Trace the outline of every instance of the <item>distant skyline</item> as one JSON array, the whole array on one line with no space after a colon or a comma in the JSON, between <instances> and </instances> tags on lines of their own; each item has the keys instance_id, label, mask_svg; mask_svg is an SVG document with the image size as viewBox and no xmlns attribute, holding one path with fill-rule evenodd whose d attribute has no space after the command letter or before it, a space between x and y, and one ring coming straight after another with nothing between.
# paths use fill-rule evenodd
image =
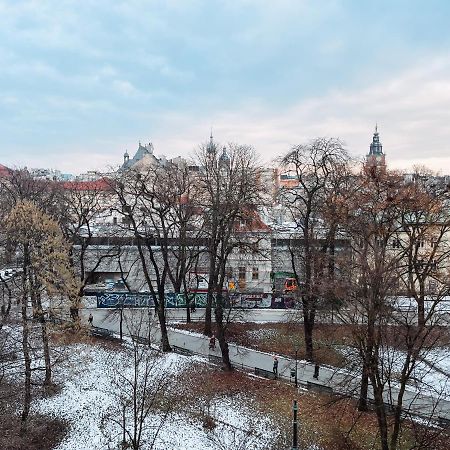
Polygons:
<instances>
[{"instance_id":1,"label":"distant skyline","mask_svg":"<svg viewBox=\"0 0 450 450\"><path fill-rule=\"evenodd\" d=\"M422 164L442 173L450 174L450 5L446 0L339 1L267 0L82 0L0 0L0 163L12 167L46 167L76 174L89 170L104 169L121 164L125 150L133 156L140 142L153 142L156 155L189 157L200 144L208 140L211 127L216 141L252 145L267 163L293 146L319 136L342 138L351 155L363 157L368 151L376 122L389 168L410 170L414 164Z\"/></svg>"}]
</instances>

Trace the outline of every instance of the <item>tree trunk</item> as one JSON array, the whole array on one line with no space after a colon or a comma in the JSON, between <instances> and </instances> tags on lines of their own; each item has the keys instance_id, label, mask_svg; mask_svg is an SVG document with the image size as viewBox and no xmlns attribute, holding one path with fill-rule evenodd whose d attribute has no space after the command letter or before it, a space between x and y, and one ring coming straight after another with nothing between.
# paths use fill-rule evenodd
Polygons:
<instances>
[{"instance_id":1,"label":"tree trunk","mask_svg":"<svg viewBox=\"0 0 450 450\"><path fill-rule=\"evenodd\" d=\"M306 359L311 362L314 361L313 340L313 327L309 322L309 320L305 320L304 323L304 335L305 343Z\"/></svg>"},{"instance_id":2,"label":"tree trunk","mask_svg":"<svg viewBox=\"0 0 450 450\"><path fill-rule=\"evenodd\" d=\"M222 296L218 294L216 299L215 316L217 331L217 337L221 350L223 365L224 370L229 372L233 370L229 355L229 349L228 344L226 340L225 333L225 328L223 322L223 301Z\"/></svg>"},{"instance_id":3,"label":"tree trunk","mask_svg":"<svg viewBox=\"0 0 450 450\"><path fill-rule=\"evenodd\" d=\"M417 299L417 307L418 323L418 327L422 328L425 327L425 315L424 298L422 297Z\"/></svg>"},{"instance_id":4,"label":"tree trunk","mask_svg":"<svg viewBox=\"0 0 450 450\"><path fill-rule=\"evenodd\" d=\"M358 410L361 411L368 411L368 391L369 381L368 370L366 361L364 361L363 364L361 382L359 398L358 403Z\"/></svg>"},{"instance_id":5,"label":"tree trunk","mask_svg":"<svg viewBox=\"0 0 450 450\"><path fill-rule=\"evenodd\" d=\"M120 340L122 343L123 339L123 305L120 310L119 326Z\"/></svg>"},{"instance_id":6,"label":"tree trunk","mask_svg":"<svg viewBox=\"0 0 450 450\"><path fill-rule=\"evenodd\" d=\"M31 400L31 358L29 346L29 332L27 312L28 300L27 272L28 254L26 247L24 248L24 269L22 275L22 303L21 307L22 329L22 347L24 358L25 379L24 390L24 399L23 410L21 416L21 433L26 433L27 421L29 415Z\"/></svg>"},{"instance_id":7,"label":"tree trunk","mask_svg":"<svg viewBox=\"0 0 450 450\"><path fill-rule=\"evenodd\" d=\"M41 327L41 332L43 347L45 366L45 377L43 385L48 387L51 383L52 374L51 365L50 351L49 346L48 331L45 318L44 313L42 306L41 298L40 294L37 294L36 299L38 311L38 316Z\"/></svg>"},{"instance_id":8,"label":"tree trunk","mask_svg":"<svg viewBox=\"0 0 450 450\"><path fill-rule=\"evenodd\" d=\"M305 343L306 359L311 362L315 361L314 360L313 339L314 318L314 314L310 310L310 299L304 297L303 302L304 334Z\"/></svg>"},{"instance_id":9,"label":"tree trunk","mask_svg":"<svg viewBox=\"0 0 450 450\"><path fill-rule=\"evenodd\" d=\"M374 398L377 418L379 429L380 442L382 450L389 450L388 435L388 426L387 422L386 411L383 398L383 393L381 388L376 386L376 381L372 375L372 383L374 394Z\"/></svg>"},{"instance_id":10,"label":"tree trunk","mask_svg":"<svg viewBox=\"0 0 450 450\"><path fill-rule=\"evenodd\" d=\"M207 302L205 312L205 323L203 335L210 336L212 335L212 311L213 295L210 289L208 289L207 298Z\"/></svg>"},{"instance_id":11,"label":"tree trunk","mask_svg":"<svg viewBox=\"0 0 450 450\"><path fill-rule=\"evenodd\" d=\"M186 323L190 323L191 321L191 302L195 301L194 299L190 300L189 299L189 295L187 294L185 294L186 298Z\"/></svg>"},{"instance_id":12,"label":"tree trunk","mask_svg":"<svg viewBox=\"0 0 450 450\"><path fill-rule=\"evenodd\" d=\"M171 352L172 350L169 341L167 328L166 324L165 313L164 299L164 295L160 296L159 304L157 310L160 327L161 334L162 352Z\"/></svg>"},{"instance_id":13,"label":"tree trunk","mask_svg":"<svg viewBox=\"0 0 450 450\"><path fill-rule=\"evenodd\" d=\"M205 314L205 320L204 335L208 336L212 336L212 309L214 298L215 287L217 286L217 273L215 265L218 250L216 246L212 245L209 256L210 260L209 262L208 285L207 300Z\"/></svg>"}]
</instances>

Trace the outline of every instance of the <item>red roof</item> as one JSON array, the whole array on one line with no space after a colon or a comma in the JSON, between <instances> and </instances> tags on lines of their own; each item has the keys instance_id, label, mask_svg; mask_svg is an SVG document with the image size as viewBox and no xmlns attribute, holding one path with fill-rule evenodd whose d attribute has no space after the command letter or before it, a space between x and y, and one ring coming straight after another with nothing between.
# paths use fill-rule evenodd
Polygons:
<instances>
[{"instance_id":1,"label":"red roof","mask_svg":"<svg viewBox=\"0 0 450 450\"><path fill-rule=\"evenodd\" d=\"M64 189L70 190L81 191L111 191L112 189L110 180L106 178L102 178L92 181L74 181L64 182L63 185Z\"/></svg>"},{"instance_id":2,"label":"red roof","mask_svg":"<svg viewBox=\"0 0 450 450\"><path fill-rule=\"evenodd\" d=\"M10 175L11 169L1 164L0 165L0 177L9 177Z\"/></svg>"}]
</instances>

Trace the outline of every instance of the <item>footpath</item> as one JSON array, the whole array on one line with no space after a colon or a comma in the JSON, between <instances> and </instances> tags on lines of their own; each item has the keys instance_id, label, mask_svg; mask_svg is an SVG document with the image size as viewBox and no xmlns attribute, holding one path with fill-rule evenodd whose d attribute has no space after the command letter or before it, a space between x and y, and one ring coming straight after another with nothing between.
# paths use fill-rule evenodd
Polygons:
<instances>
[{"instance_id":1,"label":"footpath","mask_svg":"<svg viewBox=\"0 0 450 450\"><path fill-rule=\"evenodd\" d=\"M230 343L229 348L230 359L234 367L244 369L269 378L273 377L273 363L275 355L278 360L278 378L288 382L294 383L296 372L299 386L312 390L346 396L357 396L360 383L359 378L344 370L327 367L320 367L318 378L314 377L315 365L303 360L297 360L278 355L267 353ZM450 420L450 401L442 398L438 399L424 393L409 389L404 393L403 409L413 415L424 418L432 416L447 424ZM178 329L169 328L169 341L174 350L184 354L197 354L208 357L210 361L221 362L221 354L217 344L215 350L209 350L209 338L200 334ZM132 321L127 316L123 322L123 334L128 335L137 335L148 340L149 333L152 342L159 344L161 339L160 333L154 317L142 316L141 326L138 333L131 328L136 324L135 314ZM82 320L87 323L88 316L91 312L93 316L93 325L118 333L119 329L119 321L117 316L111 315L111 310L95 309L81 310ZM392 396L395 397L398 389L391 387ZM384 400L389 404L389 397Z\"/></svg>"}]
</instances>

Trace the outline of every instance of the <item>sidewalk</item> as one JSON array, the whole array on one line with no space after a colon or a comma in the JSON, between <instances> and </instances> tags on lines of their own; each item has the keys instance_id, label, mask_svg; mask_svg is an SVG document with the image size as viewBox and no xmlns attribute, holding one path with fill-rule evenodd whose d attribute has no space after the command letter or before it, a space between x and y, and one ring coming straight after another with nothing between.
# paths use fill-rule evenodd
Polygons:
<instances>
[{"instance_id":1,"label":"sidewalk","mask_svg":"<svg viewBox=\"0 0 450 450\"><path fill-rule=\"evenodd\" d=\"M359 385L359 378L343 370L326 367L320 367L318 380L314 378L314 364L300 359L297 363L297 378L300 385L316 390L345 395L353 395L358 393ZM278 357L278 378L293 382L290 373L291 369L295 369L295 360L274 354L267 353L230 343L229 348L230 360L235 368L243 368L253 371L257 368L272 372L274 355ZM405 409L418 416L425 417L430 414L450 421L450 401L443 399L438 400L434 398L412 390L407 390L404 395L403 405ZM171 345L208 357L212 355L221 359L220 349L217 344L215 350L209 350L209 338L197 333L169 328L169 341ZM99 309L81 310L81 318L86 322L90 311L94 317L93 325L109 329L117 333L119 329L118 320L108 317L108 311ZM158 327L154 321L151 325L151 341L158 344L161 338ZM148 338L148 320L139 332L142 337ZM125 319L123 332L127 335L136 334L127 329ZM397 394L396 388L392 388L393 395ZM385 402L389 402L388 397Z\"/></svg>"}]
</instances>

